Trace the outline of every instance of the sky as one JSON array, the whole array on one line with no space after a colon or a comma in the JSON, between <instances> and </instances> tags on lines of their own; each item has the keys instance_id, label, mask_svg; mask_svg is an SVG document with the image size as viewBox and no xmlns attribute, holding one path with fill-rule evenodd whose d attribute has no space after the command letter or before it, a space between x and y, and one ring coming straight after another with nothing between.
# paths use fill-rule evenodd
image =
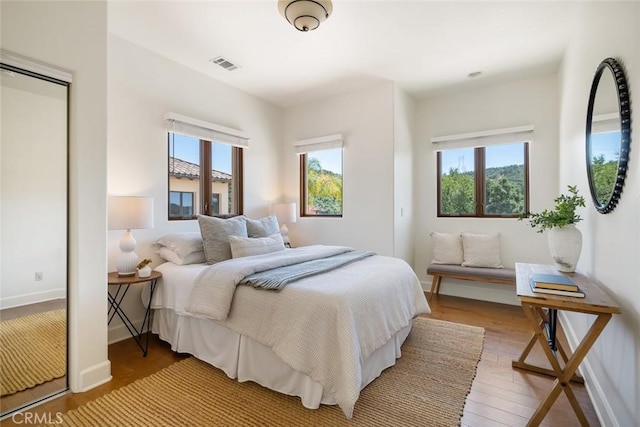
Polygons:
<instances>
[{"instance_id":1,"label":"sky","mask_svg":"<svg viewBox=\"0 0 640 427\"><path fill-rule=\"evenodd\" d=\"M308 152L308 158L314 158L318 159L322 168L341 175L343 170L342 165L342 150L343 149L339 148L332 149L319 151Z\"/></svg>"},{"instance_id":2,"label":"sky","mask_svg":"<svg viewBox=\"0 0 640 427\"><path fill-rule=\"evenodd\" d=\"M605 162L611 161L615 161L619 158L621 137L620 131L609 132L595 133L591 134L591 154L592 158L604 155Z\"/></svg>"},{"instance_id":3,"label":"sky","mask_svg":"<svg viewBox=\"0 0 640 427\"><path fill-rule=\"evenodd\" d=\"M179 134L174 133L170 135L169 145L169 153L175 157L192 163L199 164L199 139ZM232 168L231 164L232 156L231 157L232 146L227 144L217 143L213 142L212 168L232 175ZM170 140L173 136L173 141Z\"/></svg>"},{"instance_id":4,"label":"sky","mask_svg":"<svg viewBox=\"0 0 640 427\"><path fill-rule=\"evenodd\" d=\"M511 144L487 146L485 150L485 167L488 168L512 165L523 165L523 150L522 143L516 144ZM460 172L469 172L474 171L474 147L459 149L442 151L442 170L446 175L451 168L458 168Z\"/></svg>"},{"instance_id":5,"label":"sky","mask_svg":"<svg viewBox=\"0 0 640 427\"><path fill-rule=\"evenodd\" d=\"M169 148L169 155L192 163L199 164L199 140L196 138L175 133L170 135ZM323 169L342 174L342 150L338 148L328 150L309 152L309 157L318 159ZM213 151L212 168L232 175L231 156L232 145L225 144L213 142Z\"/></svg>"},{"instance_id":6,"label":"sky","mask_svg":"<svg viewBox=\"0 0 640 427\"><path fill-rule=\"evenodd\" d=\"M486 156L485 160L487 168L511 165L516 164L523 164L523 152L521 143L515 144L487 146L485 152ZM613 131L607 132L594 133L591 138L592 148L591 153L592 157L604 155L605 162L618 160L620 148L620 131ZM461 149L447 150L442 150L442 171L446 174L452 168L458 168L460 172L470 172L474 170L474 147Z\"/></svg>"}]
</instances>

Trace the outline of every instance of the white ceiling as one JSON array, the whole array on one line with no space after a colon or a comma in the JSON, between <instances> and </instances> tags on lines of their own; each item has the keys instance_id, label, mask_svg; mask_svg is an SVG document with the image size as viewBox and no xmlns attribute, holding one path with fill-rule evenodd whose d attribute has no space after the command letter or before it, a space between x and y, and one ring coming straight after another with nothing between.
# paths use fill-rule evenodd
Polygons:
<instances>
[{"instance_id":1,"label":"white ceiling","mask_svg":"<svg viewBox=\"0 0 640 427\"><path fill-rule=\"evenodd\" d=\"M274 104L287 107L362 88L382 79L394 81L416 99L450 90L497 83L557 71L581 2L521 1L460 1L334 0L333 14L316 31L301 33L287 23L277 10L277 0L235 1L113 1L109 3L109 31L123 38ZM242 68L228 72L208 61L222 55ZM482 70L482 76L470 79L468 73Z\"/></svg>"}]
</instances>

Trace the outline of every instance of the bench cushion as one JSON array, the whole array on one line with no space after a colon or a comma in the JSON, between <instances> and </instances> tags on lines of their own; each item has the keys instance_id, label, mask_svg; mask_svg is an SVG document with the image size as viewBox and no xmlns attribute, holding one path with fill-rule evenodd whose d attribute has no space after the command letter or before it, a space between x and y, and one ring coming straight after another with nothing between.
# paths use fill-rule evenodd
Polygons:
<instances>
[{"instance_id":1,"label":"bench cushion","mask_svg":"<svg viewBox=\"0 0 640 427\"><path fill-rule=\"evenodd\" d=\"M485 278L494 278L506 280L511 280L515 281L516 277L515 270L508 268L490 268L468 267L457 265L450 265L430 264L427 269L427 274L433 275L436 274L459 274Z\"/></svg>"}]
</instances>

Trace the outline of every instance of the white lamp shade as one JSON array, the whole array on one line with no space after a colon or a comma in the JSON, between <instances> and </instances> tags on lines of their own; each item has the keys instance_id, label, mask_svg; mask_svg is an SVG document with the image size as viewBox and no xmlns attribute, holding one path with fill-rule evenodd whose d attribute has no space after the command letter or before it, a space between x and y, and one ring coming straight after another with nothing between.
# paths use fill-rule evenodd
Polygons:
<instances>
[{"instance_id":1,"label":"white lamp shade","mask_svg":"<svg viewBox=\"0 0 640 427\"><path fill-rule=\"evenodd\" d=\"M276 215L279 224L294 223L296 222L296 203L279 203L271 205L271 212Z\"/></svg>"},{"instance_id":2,"label":"white lamp shade","mask_svg":"<svg viewBox=\"0 0 640 427\"><path fill-rule=\"evenodd\" d=\"M115 230L123 229L127 230L134 229L142 229L153 228L154 224L153 209L154 203L152 197L134 196L110 196L108 203L108 229Z\"/></svg>"}]
</instances>

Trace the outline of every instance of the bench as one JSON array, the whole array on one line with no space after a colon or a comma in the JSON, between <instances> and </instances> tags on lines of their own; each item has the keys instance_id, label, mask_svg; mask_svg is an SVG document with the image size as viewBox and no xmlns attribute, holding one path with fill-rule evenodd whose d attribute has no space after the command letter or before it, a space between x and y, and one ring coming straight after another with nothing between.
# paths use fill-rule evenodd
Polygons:
<instances>
[{"instance_id":1,"label":"bench","mask_svg":"<svg viewBox=\"0 0 640 427\"><path fill-rule=\"evenodd\" d=\"M434 294L438 294L442 278L449 278L473 281L511 285L515 285L516 281L515 269L505 268L488 268L466 267L459 265L430 264L427 269L427 274L432 275L433 277L430 293L428 299L430 300Z\"/></svg>"}]
</instances>

